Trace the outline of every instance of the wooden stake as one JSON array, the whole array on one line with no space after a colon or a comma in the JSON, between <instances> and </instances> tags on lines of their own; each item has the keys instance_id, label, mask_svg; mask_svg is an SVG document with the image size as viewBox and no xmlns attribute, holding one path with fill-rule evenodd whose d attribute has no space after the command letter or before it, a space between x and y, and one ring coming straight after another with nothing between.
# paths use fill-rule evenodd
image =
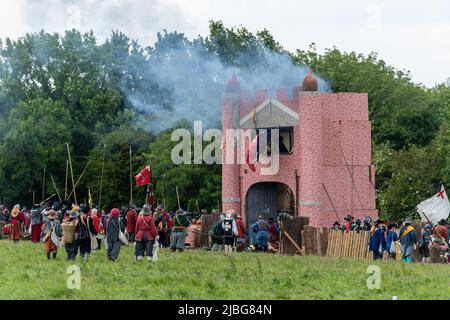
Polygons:
<instances>
[{"instance_id":1,"label":"wooden stake","mask_svg":"<svg viewBox=\"0 0 450 320\"><path fill-rule=\"evenodd\" d=\"M130 161L129 160L130 172L130 208L133 204L133 189L132 172L132 149L130 145L129 149Z\"/></svg>"},{"instance_id":2,"label":"wooden stake","mask_svg":"<svg viewBox=\"0 0 450 320\"><path fill-rule=\"evenodd\" d=\"M69 162L70 161L66 160L66 168L65 185L65 195L64 197L66 201L68 198L68 178L69 170L68 172L69 168Z\"/></svg>"},{"instance_id":3,"label":"wooden stake","mask_svg":"<svg viewBox=\"0 0 450 320\"><path fill-rule=\"evenodd\" d=\"M101 209L102 193L103 182L104 172L105 165L106 149L106 143L104 146L104 151L102 163L102 167L101 180L100 184L99 199L99 209Z\"/></svg>"},{"instance_id":4,"label":"wooden stake","mask_svg":"<svg viewBox=\"0 0 450 320\"><path fill-rule=\"evenodd\" d=\"M69 165L71 173L71 177L72 181L73 190L75 205L78 205L77 200L75 187L75 182L73 173L73 169L72 164L70 150L69 143L67 143L67 149L69 161ZM69 197L70 199L70 196Z\"/></svg>"},{"instance_id":5,"label":"wooden stake","mask_svg":"<svg viewBox=\"0 0 450 320\"><path fill-rule=\"evenodd\" d=\"M92 161L90 160L87 164L83 171L77 180L76 184L75 182L75 186L74 190L76 188L84 175L84 174ZM69 199L71 195L72 195L73 191L69 194Z\"/></svg>"},{"instance_id":6,"label":"wooden stake","mask_svg":"<svg viewBox=\"0 0 450 320\"><path fill-rule=\"evenodd\" d=\"M44 167L43 175L42 188L42 202L44 201L45 195L45 188L46 172L46 168Z\"/></svg>"},{"instance_id":7,"label":"wooden stake","mask_svg":"<svg viewBox=\"0 0 450 320\"><path fill-rule=\"evenodd\" d=\"M52 182L56 192L57 192L58 197L60 201L61 203L62 201L62 200L58 190L55 183L54 179L52 175L50 175Z\"/></svg>"},{"instance_id":8,"label":"wooden stake","mask_svg":"<svg viewBox=\"0 0 450 320\"><path fill-rule=\"evenodd\" d=\"M180 200L178 188L178 186L176 186L176 192L177 198L179 209L181 209Z\"/></svg>"}]
</instances>

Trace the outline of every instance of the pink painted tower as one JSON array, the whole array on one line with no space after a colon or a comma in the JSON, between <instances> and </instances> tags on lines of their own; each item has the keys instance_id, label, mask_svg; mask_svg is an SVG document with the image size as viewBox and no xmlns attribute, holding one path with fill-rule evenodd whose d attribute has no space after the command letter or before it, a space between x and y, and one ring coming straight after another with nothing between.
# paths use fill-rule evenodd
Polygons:
<instances>
[{"instance_id":1,"label":"pink painted tower","mask_svg":"<svg viewBox=\"0 0 450 320\"><path fill-rule=\"evenodd\" d=\"M374 218L378 215L375 203L375 173L371 161L371 124L368 117L368 96L363 93L322 93L318 91L317 80L310 72L303 81L303 86L295 88L291 99L286 89L278 89L274 97L269 96L266 90L257 90L253 96L250 92L241 90L239 82L235 76L229 81L223 102L222 113L222 126L224 139L222 157L222 211L232 210L241 213L248 224L255 222L259 215L276 218L280 212L287 212L293 215L309 217L310 225L331 227L334 221L338 220L342 223L348 214L361 219L368 215ZM239 152L235 149L227 154L227 147L234 139L226 134L227 129L275 129L279 129L279 169L275 174L267 175L261 174L262 165L256 164L256 172L251 171L247 163L238 162Z\"/></svg>"}]
</instances>

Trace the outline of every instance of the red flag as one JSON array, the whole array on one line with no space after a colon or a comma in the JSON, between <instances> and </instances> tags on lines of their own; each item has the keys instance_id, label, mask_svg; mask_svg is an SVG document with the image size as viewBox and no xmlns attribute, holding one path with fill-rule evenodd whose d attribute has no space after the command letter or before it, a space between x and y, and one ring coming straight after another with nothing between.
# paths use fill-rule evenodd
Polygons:
<instances>
[{"instance_id":1,"label":"red flag","mask_svg":"<svg viewBox=\"0 0 450 320\"><path fill-rule=\"evenodd\" d=\"M258 134L253 141L252 140L247 151L246 160L246 162L250 169L251 170L254 172L256 171L255 165L257 161L257 150L258 138Z\"/></svg>"},{"instance_id":2,"label":"red flag","mask_svg":"<svg viewBox=\"0 0 450 320\"><path fill-rule=\"evenodd\" d=\"M151 180L151 171L150 166L146 166L138 175L135 176L136 182L138 187L145 185L149 185L152 183Z\"/></svg>"}]
</instances>

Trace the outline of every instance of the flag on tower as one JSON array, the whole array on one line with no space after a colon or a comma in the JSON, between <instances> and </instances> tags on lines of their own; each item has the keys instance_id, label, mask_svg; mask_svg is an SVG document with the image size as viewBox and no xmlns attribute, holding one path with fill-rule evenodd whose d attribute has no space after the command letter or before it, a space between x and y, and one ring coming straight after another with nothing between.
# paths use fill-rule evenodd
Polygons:
<instances>
[{"instance_id":1,"label":"flag on tower","mask_svg":"<svg viewBox=\"0 0 450 320\"><path fill-rule=\"evenodd\" d=\"M255 164L257 163L257 151L258 139L259 135L257 135L251 142L247 151L246 158L246 162L251 171L255 172L256 170Z\"/></svg>"}]
</instances>

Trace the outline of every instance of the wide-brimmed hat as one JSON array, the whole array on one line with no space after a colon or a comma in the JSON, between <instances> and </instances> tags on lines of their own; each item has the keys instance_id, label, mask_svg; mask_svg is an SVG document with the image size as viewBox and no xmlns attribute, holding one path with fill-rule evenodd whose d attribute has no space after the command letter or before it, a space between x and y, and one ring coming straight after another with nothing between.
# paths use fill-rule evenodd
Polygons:
<instances>
[{"instance_id":1,"label":"wide-brimmed hat","mask_svg":"<svg viewBox=\"0 0 450 320\"><path fill-rule=\"evenodd\" d=\"M424 229L432 229L432 226L429 224L425 224L424 227Z\"/></svg>"},{"instance_id":2,"label":"wide-brimmed hat","mask_svg":"<svg viewBox=\"0 0 450 320\"><path fill-rule=\"evenodd\" d=\"M50 220L54 220L58 218L58 216L55 210L50 210L48 213L48 219Z\"/></svg>"},{"instance_id":3,"label":"wide-brimmed hat","mask_svg":"<svg viewBox=\"0 0 450 320\"><path fill-rule=\"evenodd\" d=\"M390 229L395 228L393 227L397 228L398 227L396 223L392 223L388 225L387 228Z\"/></svg>"},{"instance_id":4,"label":"wide-brimmed hat","mask_svg":"<svg viewBox=\"0 0 450 320\"><path fill-rule=\"evenodd\" d=\"M446 225L447 223L445 219L441 219L438 223L440 225Z\"/></svg>"},{"instance_id":5,"label":"wide-brimmed hat","mask_svg":"<svg viewBox=\"0 0 450 320\"><path fill-rule=\"evenodd\" d=\"M411 224L413 222L411 218L406 218L404 222L406 224Z\"/></svg>"},{"instance_id":6,"label":"wide-brimmed hat","mask_svg":"<svg viewBox=\"0 0 450 320\"><path fill-rule=\"evenodd\" d=\"M185 211L186 210L180 209L176 211L177 215L185 215L188 213Z\"/></svg>"},{"instance_id":7,"label":"wide-brimmed hat","mask_svg":"<svg viewBox=\"0 0 450 320\"><path fill-rule=\"evenodd\" d=\"M20 205L18 204L16 205L15 205L11 211L11 216L15 218L16 217L19 215L20 209Z\"/></svg>"}]
</instances>

